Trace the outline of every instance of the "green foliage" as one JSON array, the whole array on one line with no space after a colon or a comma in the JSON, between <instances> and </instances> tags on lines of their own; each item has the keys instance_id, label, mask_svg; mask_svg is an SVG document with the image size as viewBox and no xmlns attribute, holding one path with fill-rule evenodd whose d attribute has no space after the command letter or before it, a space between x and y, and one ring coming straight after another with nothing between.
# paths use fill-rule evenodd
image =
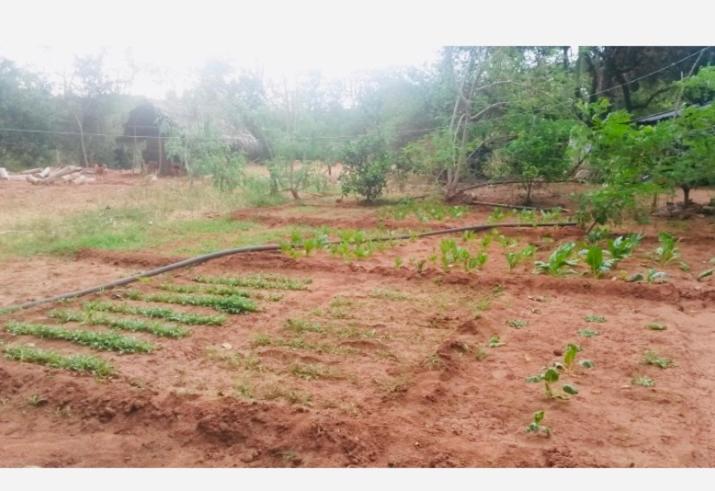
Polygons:
<instances>
[{"instance_id":1,"label":"green foliage","mask_svg":"<svg viewBox=\"0 0 715 491\"><path fill-rule=\"evenodd\" d=\"M200 275L193 278L194 281L202 283L228 285L234 287L243 287L259 289L299 290L307 290L312 280L300 278L300 279L276 275L256 274L237 277L221 277Z\"/></svg>"},{"instance_id":2,"label":"green foliage","mask_svg":"<svg viewBox=\"0 0 715 491\"><path fill-rule=\"evenodd\" d=\"M605 323L607 319L603 316L598 315L594 314L589 314L584 317L584 318L586 322L597 323Z\"/></svg>"},{"instance_id":3,"label":"green foliage","mask_svg":"<svg viewBox=\"0 0 715 491\"><path fill-rule=\"evenodd\" d=\"M185 293L192 294L199 293L223 296L240 296L249 297L253 296L248 291L233 287L234 286L224 286L220 285L212 286L195 285L187 284L178 284L164 283L157 286L159 289L176 293Z\"/></svg>"},{"instance_id":4,"label":"green foliage","mask_svg":"<svg viewBox=\"0 0 715 491\"><path fill-rule=\"evenodd\" d=\"M598 335L600 333L596 330L588 328L587 328L585 329L579 330L578 333L580 336L588 338L593 337Z\"/></svg>"},{"instance_id":5,"label":"green foliage","mask_svg":"<svg viewBox=\"0 0 715 491\"><path fill-rule=\"evenodd\" d=\"M345 166L345 173L341 176L342 190L344 195L355 193L365 198L367 202L372 202L381 195L387 181L387 175L390 168L389 160L384 140L379 137L369 137L365 136L346 145L343 156L343 162Z\"/></svg>"},{"instance_id":6,"label":"green foliage","mask_svg":"<svg viewBox=\"0 0 715 491\"><path fill-rule=\"evenodd\" d=\"M105 377L113 374L114 370L112 366L106 361L94 356L88 355L71 355L67 356L53 351L40 349L33 346L22 345L18 346L7 346L2 350L6 358L19 361L44 365L54 368L59 368L79 372L85 372L93 374L100 377Z\"/></svg>"},{"instance_id":7,"label":"green foliage","mask_svg":"<svg viewBox=\"0 0 715 491\"><path fill-rule=\"evenodd\" d=\"M649 350L644 355L644 362L649 365L653 365L663 369L673 367L674 363L670 359L659 356L655 351Z\"/></svg>"},{"instance_id":8,"label":"green foliage","mask_svg":"<svg viewBox=\"0 0 715 491\"><path fill-rule=\"evenodd\" d=\"M642 234L629 234L624 236L620 236L615 239L608 240L608 250L613 260L618 261L626 258L632 254L635 249L640 243L642 239Z\"/></svg>"},{"instance_id":9,"label":"green foliage","mask_svg":"<svg viewBox=\"0 0 715 491\"><path fill-rule=\"evenodd\" d=\"M169 321L191 325L209 325L220 326L225 322L226 317L222 315L209 315L181 312L166 308L154 307L136 306L125 304L96 301L84 304L84 309L89 312L95 311L102 312L110 312L124 314L135 315L152 318L160 318Z\"/></svg>"},{"instance_id":10,"label":"green foliage","mask_svg":"<svg viewBox=\"0 0 715 491\"><path fill-rule=\"evenodd\" d=\"M505 345L505 343L501 341L500 337L496 335L492 335L494 336L491 336L487 343L488 347L493 348L495 348L500 347Z\"/></svg>"},{"instance_id":11,"label":"green foliage","mask_svg":"<svg viewBox=\"0 0 715 491\"><path fill-rule=\"evenodd\" d=\"M160 337L177 338L181 338L190 334L188 330L182 327L169 324L164 324L156 322L149 322L139 319L131 319L114 317L105 315L99 312L90 311L86 312L64 309L49 311L48 316L62 322L79 322L91 325L105 325L111 328L137 332L146 332Z\"/></svg>"},{"instance_id":12,"label":"green foliage","mask_svg":"<svg viewBox=\"0 0 715 491\"><path fill-rule=\"evenodd\" d=\"M651 323L646 324L646 328L650 330L657 331L663 331L667 329L667 326L661 323L653 322Z\"/></svg>"},{"instance_id":13,"label":"green foliage","mask_svg":"<svg viewBox=\"0 0 715 491\"><path fill-rule=\"evenodd\" d=\"M380 210L379 215L383 217L391 217L396 220L403 220L412 215L421 222L426 222L432 220L441 221L447 219L457 219L463 217L467 210L464 206L453 206L447 205L440 201L432 200L424 200L406 199L393 206L387 207Z\"/></svg>"},{"instance_id":14,"label":"green foliage","mask_svg":"<svg viewBox=\"0 0 715 491\"><path fill-rule=\"evenodd\" d=\"M679 250L677 246L679 239L677 239L672 235L666 232L662 232L658 234L659 245L655 251L655 259L661 264L666 264L679 257Z\"/></svg>"},{"instance_id":15,"label":"green foliage","mask_svg":"<svg viewBox=\"0 0 715 491\"><path fill-rule=\"evenodd\" d=\"M577 245L573 242L568 242L563 244L553 251L546 262L536 260L535 265L537 272L543 273L547 273L551 275L558 275L562 274L565 267L574 266L578 263L575 260L569 259Z\"/></svg>"},{"instance_id":16,"label":"green foliage","mask_svg":"<svg viewBox=\"0 0 715 491\"><path fill-rule=\"evenodd\" d=\"M655 386L655 381L650 377L646 375L636 375L631 381L632 385L636 385L648 388Z\"/></svg>"},{"instance_id":17,"label":"green foliage","mask_svg":"<svg viewBox=\"0 0 715 491\"><path fill-rule=\"evenodd\" d=\"M482 251L472 254L466 249L458 245L456 239L442 239L439 244L440 248L440 259L442 267L445 272L449 270L456 265L460 265L468 272L476 268L482 269L488 258L486 252Z\"/></svg>"},{"instance_id":18,"label":"green foliage","mask_svg":"<svg viewBox=\"0 0 715 491\"><path fill-rule=\"evenodd\" d=\"M255 303L246 297L240 296L218 296L182 294L160 293L146 293L134 290L135 291L129 291L124 294L128 299L164 303L169 303L183 305L201 306L210 307L216 310L232 314L238 314L257 311L257 307Z\"/></svg>"},{"instance_id":19,"label":"green foliage","mask_svg":"<svg viewBox=\"0 0 715 491\"><path fill-rule=\"evenodd\" d=\"M541 410L534 413L532 422L527 426L526 432L531 433L543 434L548 437L551 433L551 429L548 427L542 424L545 414L544 410Z\"/></svg>"},{"instance_id":20,"label":"green foliage","mask_svg":"<svg viewBox=\"0 0 715 491\"><path fill-rule=\"evenodd\" d=\"M585 263L589 266L591 273L594 277L601 277L606 272L610 271L615 264L615 259L605 259L604 256L603 251L598 245L593 245L580 252L585 256Z\"/></svg>"},{"instance_id":21,"label":"green foliage","mask_svg":"<svg viewBox=\"0 0 715 491\"><path fill-rule=\"evenodd\" d=\"M572 368L575 361L577 355L582 349L578 344L568 343L564 351L563 360L565 367L568 369Z\"/></svg>"},{"instance_id":22,"label":"green foliage","mask_svg":"<svg viewBox=\"0 0 715 491\"><path fill-rule=\"evenodd\" d=\"M587 369L594 368L595 365L591 360L585 359L579 361L579 365L582 367Z\"/></svg>"},{"instance_id":23,"label":"green foliage","mask_svg":"<svg viewBox=\"0 0 715 491\"><path fill-rule=\"evenodd\" d=\"M107 333L90 331L70 330L59 327L40 324L13 322L6 324L6 331L15 335L28 335L43 338L68 341L76 344L85 345L95 349L115 351L122 353L150 352L154 349L151 343L113 333Z\"/></svg>"},{"instance_id":24,"label":"green foliage","mask_svg":"<svg viewBox=\"0 0 715 491\"><path fill-rule=\"evenodd\" d=\"M528 245L522 250L517 252L513 252L509 251L505 253L505 257L507 262L508 268L510 272L519 264L529 258L533 256L536 251L536 247L533 245Z\"/></svg>"}]
</instances>

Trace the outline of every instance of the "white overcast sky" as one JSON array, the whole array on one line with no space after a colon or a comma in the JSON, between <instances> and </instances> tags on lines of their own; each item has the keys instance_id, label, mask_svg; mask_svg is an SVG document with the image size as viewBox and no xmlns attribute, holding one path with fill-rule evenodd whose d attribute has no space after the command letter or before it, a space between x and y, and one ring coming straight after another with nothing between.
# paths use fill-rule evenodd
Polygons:
<instances>
[{"instance_id":1,"label":"white overcast sky","mask_svg":"<svg viewBox=\"0 0 715 491\"><path fill-rule=\"evenodd\" d=\"M130 57L141 70L131 91L157 98L169 90L181 90L191 85L191 75L208 60L218 59L245 67L264 67L267 76L290 78L305 71L318 70L326 77L344 77L356 72L393 66L418 65L434 60L439 46L447 44L513 45L638 44L713 44L709 21L715 16L701 15L689 18L687 32L672 28L672 12L654 13L648 23L641 22L645 13L640 6L618 0L601 0L597 10L591 8L582 14L573 1L559 0L520 3L509 0L487 2L451 0L402 2L391 0L315 0L287 1L267 0L239 1L197 0L188 1L128 0L107 1L93 0L21 0L6 3L0 15L0 55L49 74L58 74L69 70L75 55L93 53L106 48L110 69L123 71ZM633 28L634 15L641 19L638 30Z\"/></svg>"}]
</instances>

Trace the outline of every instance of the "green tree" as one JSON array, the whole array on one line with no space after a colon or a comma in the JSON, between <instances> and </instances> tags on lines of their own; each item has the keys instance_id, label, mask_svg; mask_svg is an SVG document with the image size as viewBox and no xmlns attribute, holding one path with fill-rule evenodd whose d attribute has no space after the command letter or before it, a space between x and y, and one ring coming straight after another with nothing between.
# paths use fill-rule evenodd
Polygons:
<instances>
[{"instance_id":1,"label":"green tree","mask_svg":"<svg viewBox=\"0 0 715 491\"><path fill-rule=\"evenodd\" d=\"M374 202L382 193L387 181L387 176L390 166L384 138L376 136L365 136L355 141L348 143L344 149L343 162L345 166L345 172L341 177L343 194L355 193L365 198L367 202Z\"/></svg>"}]
</instances>

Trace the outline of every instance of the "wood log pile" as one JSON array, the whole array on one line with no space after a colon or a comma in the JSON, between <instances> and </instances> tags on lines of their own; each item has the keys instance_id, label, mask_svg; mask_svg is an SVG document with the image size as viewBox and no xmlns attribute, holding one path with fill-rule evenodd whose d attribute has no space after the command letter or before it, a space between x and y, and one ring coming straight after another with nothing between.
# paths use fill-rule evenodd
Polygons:
<instances>
[{"instance_id":1,"label":"wood log pile","mask_svg":"<svg viewBox=\"0 0 715 491\"><path fill-rule=\"evenodd\" d=\"M25 181L35 185L47 185L59 183L82 184L92 183L96 181L96 175L102 174L104 170L104 166L84 167L69 165L64 166L37 168L25 170L18 173L11 173L4 168L0 166L0 181L4 180L9 181Z\"/></svg>"}]
</instances>

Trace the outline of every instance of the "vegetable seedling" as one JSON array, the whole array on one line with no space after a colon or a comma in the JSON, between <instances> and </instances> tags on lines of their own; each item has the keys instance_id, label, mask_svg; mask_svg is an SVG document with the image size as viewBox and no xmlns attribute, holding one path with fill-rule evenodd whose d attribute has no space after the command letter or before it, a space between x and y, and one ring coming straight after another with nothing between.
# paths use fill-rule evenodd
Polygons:
<instances>
[{"instance_id":1,"label":"vegetable seedling","mask_svg":"<svg viewBox=\"0 0 715 491\"><path fill-rule=\"evenodd\" d=\"M632 385L636 385L644 387L651 387L655 386L655 381L651 378L649 376L643 375L638 375L640 376L635 376L631 381Z\"/></svg>"},{"instance_id":2,"label":"vegetable seedling","mask_svg":"<svg viewBox=\"0 0 715 491\"><path fill-rule=\"evenodd\" d=\"M568 343L565 349L563 361L566 368L570 369L575 361L578 352L582 351L582 348L578 345L572 343Z\"/></svg>"},{"instance_id":3,"label":"vegetable seedling","mask_svg":"<svg viewBox=\"0 0 715 491\"><path fill-rule=\"evenodd\" d=\"M657 366L663 369L669 368L674 366L672 360L659 356L656 352L648 350L644 355L644 362L647 364Z\"/></svg>"},{"instance_id":4,"label":"vegetable seedling","mask_svg":"<svg viewBox=\"0 0 715 491\"><path fill-rule=\"evenodd\" d=\"M546 413L542 410L534 412L532 421L526 429L526 433L531 433L542 434L549 438L551 433L551 429L546 426L541 424Z\"/></svg>"}]
</instances>

